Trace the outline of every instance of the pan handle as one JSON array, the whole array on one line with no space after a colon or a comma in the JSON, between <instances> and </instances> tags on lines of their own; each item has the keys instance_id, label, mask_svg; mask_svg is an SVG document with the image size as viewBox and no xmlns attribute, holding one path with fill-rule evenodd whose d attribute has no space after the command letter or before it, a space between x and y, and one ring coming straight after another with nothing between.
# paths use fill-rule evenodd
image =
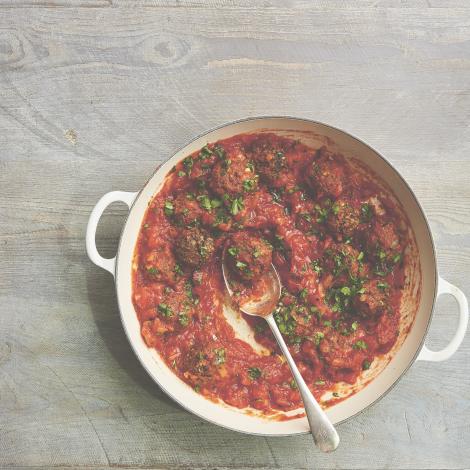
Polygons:
<instances>
[{"instance_id":1,"label":"pan handle","mask_svg":"<svg viewBox=\"0 0 470 470\"><path fill-rule=\"evenodd\" d=\"M96 247L96 243L95 239L97 226L102 215L106 208L113 202L124 202L130 208L138 193L134 192L113 191L106 194L98 201L92 211L87 225L86 234L86 248L88 256L93 263L109 272L114 276L115 274L115 265L116 257L108 259L101 256Z\"/></svg>"},{"instance_id":2,"label":"pan handle","mask_svg":"<svg viewBox=\"0 0 470 470\"><path fill-rule=\"evenodd\" d=\"M456 352L463 340L466 332L469 318L468 300L462 291L458 288L439 276L438 291L437 296L444 294L450 294L457 300L459 309L459 321L456 333L447 346L439 351L431 351L424 344L418 356L417 360L431 361L435 362L447 360L449 358Z\"/></svg>"}]
</instances>

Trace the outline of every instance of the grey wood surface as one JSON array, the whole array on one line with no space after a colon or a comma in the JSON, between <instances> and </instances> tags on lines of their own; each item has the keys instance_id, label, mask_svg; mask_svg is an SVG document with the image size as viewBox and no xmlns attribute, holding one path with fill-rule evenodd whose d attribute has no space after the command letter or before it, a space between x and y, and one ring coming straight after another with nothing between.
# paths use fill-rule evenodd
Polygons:
<instances>
[{"instance_id":1,"label":"grey wood surface","mask_svg":"<svg viewBox=\"0 0 470 470\"><path fill-rule=\"evenodd\" d=\"M128 345L119 321L112 277L91 264L85 255L84 232L90 211L100 196L111 190L137 190L161 161L196 134L221 123L246 116L286 114L317 119L345 129L371 144L389 158L409 182L427 211L437 246L441 274L470 294L470 7L467 0L261 1L143 0L132 4L124 0L0 0L0 467L50 467L331 468L470 468L470 340L467 336L459 352L445 363L416 363L390 394L374 407L339 427L342 445L332 456L317 453L309 436L290 438L256 438L220 429L185 412L162 393L141 368ZM431 347L445 346L456 326L456 306L452 300L440 300L428 339ZM115 204L105 214L96 237L102 254L113 255L126 208Z\"/></svg>"}]
</instances>

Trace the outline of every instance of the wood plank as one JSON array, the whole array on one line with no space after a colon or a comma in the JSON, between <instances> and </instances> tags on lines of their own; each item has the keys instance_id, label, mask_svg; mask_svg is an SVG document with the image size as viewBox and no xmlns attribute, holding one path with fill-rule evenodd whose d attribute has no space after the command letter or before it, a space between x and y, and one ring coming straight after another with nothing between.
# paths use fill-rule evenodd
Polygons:
<instances>
[{"instance_id":1,"label":"wood plank","mask_svg":"<svg viewBox=\"0 0 470 470\"><path fill-rule=\"evenodd\" d=\"M84 234L89 212L100 196L109 190L138 190L158 164L198 133L229 120L261 114L289 114L320 120L348 130L381 151L407 179L427 212L435 238L441 274L470 294L468 270L470 263L470 18L467 1L438 2L352 1L308 2L304 0L253 2L150 1L98 0L0 1L0 354L0 467L162 468L468 468L470 429L470 341L467 335L459 352L446 363L416 363L393 391L378 404L338 428L343 442L336 453L328 456L317 453L309 436L290 438L254 438L215 427L183 411L159 390L136 360L120 326L112 277L91 264L84 251ZM429 347L442 348L455 331L456 307L449 298L439 302L428 339ZM97 242L103 255L113 256L126 208L117 204L108 210L99 227Z\"/></svg>"}]
</instances>

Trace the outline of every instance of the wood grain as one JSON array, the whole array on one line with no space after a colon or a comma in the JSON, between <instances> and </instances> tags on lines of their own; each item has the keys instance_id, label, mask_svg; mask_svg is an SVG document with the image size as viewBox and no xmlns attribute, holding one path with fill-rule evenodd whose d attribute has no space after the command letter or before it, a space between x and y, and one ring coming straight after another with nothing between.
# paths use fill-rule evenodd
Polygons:
<instances>
[{"instance_id":1,"label":"wood grain","mask_svg":"<svg viewBox=\"0 0 470 470\"><path fill-rule=\"evenodd\" d=\"M84 234L89 213L100 196L109 190L138 190L156 166L193 136L222 122L253 115L296 115L323 121L352 132L383 153L407 179L428 214L436 243L441 274L470 294L470 5L467 1L357 1L216 1L32 0L0 0L0 467L161 468L462 468L470 467L470 340L466 337L459 352L446 363L416 363L388 396L364 413L339 427L342 443L338 452L328 456L317 453L309 436L290 438L255 438L217 428L185 412L162 393L138 364L121 329L111 276L92 265L85 255ZM113 256L126 210L121 204L108 209L98 230L97 243L103 255ZM429 335L429 347L443 347L456 327L456 307L450 299L441 299Z\"/></svg>"}]
</instances>

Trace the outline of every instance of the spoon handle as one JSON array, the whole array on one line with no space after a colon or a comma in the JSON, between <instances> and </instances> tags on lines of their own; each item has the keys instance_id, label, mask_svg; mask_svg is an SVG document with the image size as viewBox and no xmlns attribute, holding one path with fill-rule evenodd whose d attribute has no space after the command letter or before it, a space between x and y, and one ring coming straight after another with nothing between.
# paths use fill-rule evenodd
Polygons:
<instances>
[{"instance_id":1,"label":"spoon handle","mask_svg":"<svg viewBox=\"0 0 470 470\"><path fill-rule=\"evenodd\" d=\"M303 400L305 410L312 434L315 442L319 449L324 452L329 452L333 451L338 447L339 441L338 433L321 407L316 400L303 379L294 361L280 332L273 316L270 315L265 318L269 325L289 365L298 387L298 389Z\"/></svg>"}]
</instances>

